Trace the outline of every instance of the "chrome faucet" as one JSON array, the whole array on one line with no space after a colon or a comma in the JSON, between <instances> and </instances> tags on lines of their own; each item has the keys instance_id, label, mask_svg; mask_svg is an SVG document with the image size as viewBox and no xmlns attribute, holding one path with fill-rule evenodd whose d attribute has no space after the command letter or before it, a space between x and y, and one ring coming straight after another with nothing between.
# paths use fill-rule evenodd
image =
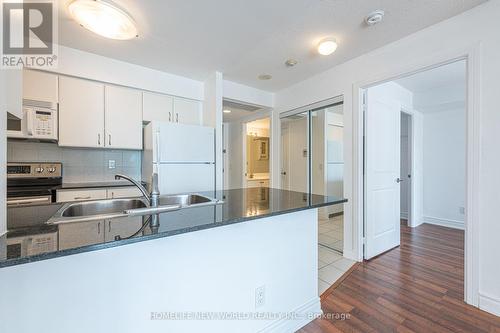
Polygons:
<instances>
[{"instance_id":1,"label":"chrome faucet","mask_svg":"<svg viewBox=\"0 0 500 333\"><path fill-rule=\"evenodd\" d=\"M141 192L144 198L148 200L150 207L154 208L158 207L159 203L159 198L160 194L158 186L158 177L157 173L153 173L152 175L151 190L150 194L147 189L139 182L135 180L128 176L120 174L115 175L115 180L123 179L127 180L137 187ZM159 227L159 214L152 214L151 216L150 227L153 232L157 231Z\"/></svg>"}]
</instances>

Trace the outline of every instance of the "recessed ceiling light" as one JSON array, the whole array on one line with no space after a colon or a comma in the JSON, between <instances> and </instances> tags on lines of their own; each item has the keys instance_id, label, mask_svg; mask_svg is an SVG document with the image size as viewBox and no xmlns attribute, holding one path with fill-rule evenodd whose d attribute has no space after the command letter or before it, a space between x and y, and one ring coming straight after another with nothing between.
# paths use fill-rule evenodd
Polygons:
<instances>
[{"instance_id":1,"label":"recessed ceiling light","mask_svg":"<svg viewBox=\"0 0 500 333\"><path fill-rule=\"evenodd\" d=\"M272 79L272 75L266 74L262 74L258 76L258 79L261 80L268 80Z\"/></svg>"},{"instance_id":2,"label":"recessed ceiling light","mask_svg":"<svg viewBox=\"0 0 500 333\"><path fill-rule=\"evenodd\" d=\"M110 2L102 0L75 0L69 4L68 9L71 16L83 27L97 34L110 39L123 40L134 38L138 35L137 27L132 17L126 12Z\"/></svg>"},{"instance_id":3,"label":"recessed ceiling light","mask_svg":"<svg viewBox=\"0 0 500 333\"><path fill-rule=\"evenodd\" d=\"M228 114L232 112L232 111L228 109L224 109L223 112L224 113Z\"/></svg>"},{"instance_id":4,"label":"recessed ceiling light","mask_svg":"<svg viewBox=\"0 0 500 333\"><path fill-rule=\"evenodd\" d=\"M335 38L328 37L321 40L318 45L317 49L319 54L324 55L330 55L336 51L338 45Z\"/></svg>"},{"instance_id":5,"label":"recessed ceiling light","mask_svg":"<svg viewBox=\"0 0 500 333\"><path fill-rule=\"evenodd\" d=\"M287 61L286 59L285 65L288 67L292 67L298 64L298 61L294 59L288 59Z\"/></svg>"},{"instance_id":6,"label":"recessed ceiling light","mask_svg":"<svg viewBox=\"0 0 500 333\"><path fill-rule=\"evenodd\" d=\"M385 14L386 13L382 10L376 10L365 17L365 22L368 26L372 26L381 22L382 21Z\"/></svg>"}]
</instances>

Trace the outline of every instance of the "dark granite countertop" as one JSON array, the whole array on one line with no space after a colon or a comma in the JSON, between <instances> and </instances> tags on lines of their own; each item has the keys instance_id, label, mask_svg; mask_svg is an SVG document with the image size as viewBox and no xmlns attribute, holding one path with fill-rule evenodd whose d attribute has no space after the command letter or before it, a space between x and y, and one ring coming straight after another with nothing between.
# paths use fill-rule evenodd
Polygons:
<instances>
[{"instance_id":1,"label":"dark granite countertop","mask_svg":"<svg viewBox=\"0 0 500 333\"><path fill-rule=\"evenodd\" d=\"M93 188L100 188L119 187L123 187L134 186L134 185L127 181L122 181L118 180L118 181L96 182L91 182L69 183L64 183L56 188L61 189L72 189ZM142 184L145 185L145 183Z\"/></svg>"},{"instance_id":2,"label":"dark granite countertop","mask_svg":"<svg viewBox=\"0 0 500 333\"><path fill-rule=\"evenodd\" d=\"M24 257L8 259L0 259L0 268L80 253L98 250L143 241L228 225L278 215L343 203L347 201L347 199L267 188L250 188L246 189L237 189L214 192L199 192L203 195L222 199L224 204L186 209L160 214L160 229L154 235L147 226L144 232L138 236L132 238L100 243ZM22 214L23 208L16 208L20 211L8 210L8 229L13 223L21 228L35 224L20 220L23 215L27 218L32 216L33 210L38 210L32 207L26 207L32 210ZM43 206L37 206L39 211L47 213L54 211L61 207L61 203ZM46 213L42 219L48 220ZM131 235L119 235L126 238ZM9 234L15 231L10 229Z\"/></svg>"}]
</instances>

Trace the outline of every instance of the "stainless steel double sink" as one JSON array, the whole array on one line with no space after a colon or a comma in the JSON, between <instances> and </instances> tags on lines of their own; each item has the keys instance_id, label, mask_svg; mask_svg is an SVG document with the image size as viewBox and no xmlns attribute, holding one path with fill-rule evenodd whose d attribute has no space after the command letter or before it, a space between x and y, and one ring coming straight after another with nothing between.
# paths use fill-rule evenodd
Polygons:
<instances>
[{"instance_id":1,"label":"stainless steel double sink","mask_svg":"<svg viewBox=\"0 0 500 333\"><path fill-rule=\"evenodd\" d=\"M139 198L130 198L89 201L70 203L64 204L46 224L56 224L111 219L132 216L136 216L158 214L182 209L221 204L222 201L197 194L181 194L183 195L160 196L158 207L149 207L147 200Z\"/></svg>"}]
</instances>

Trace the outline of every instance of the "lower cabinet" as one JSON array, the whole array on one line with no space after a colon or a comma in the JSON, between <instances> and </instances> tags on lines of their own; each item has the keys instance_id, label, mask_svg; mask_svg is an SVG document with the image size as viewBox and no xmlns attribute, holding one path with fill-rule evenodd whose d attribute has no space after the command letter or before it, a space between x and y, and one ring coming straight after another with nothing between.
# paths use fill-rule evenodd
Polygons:
<instances>
[{"instance_id":1,"label":"lower cabinet","mask_svg":"<svg viewBox=\"0 0 500 333\"><path fill-rule=\"evenodd\" d=\"M69 249L72 248L100 243L104 242L104 221L90 221L88 222L64 223L59 225L59 250Z\"/></svg>"},{"instance_id":2,"label":"lower cabinet","mask_svg":"<svg viewBox=\"0 0 500 333\"><path fill-rule=\"evenodd\" d=\"M64 223L59 225L59 250L74 248L89 245L112 241L114 241L116 236L119 236L123 238L129 237L138 231L142 225L142 217L127 217L116 219L84 222L70 223Z\"/></svg>"},{"instance_id":3,"label":"lower cabinet","mask_svg":"<svg viewBox=\"0 0 500 333\"><path fill-rule=\"evenodd\" d=\"M124 218L120 218L106 221L105 238L105 242L114 241L116 236L123 238L129 237L135 233L141 228L142 224L142 217L126 217Z\"/></svg>"}]
</instances>

